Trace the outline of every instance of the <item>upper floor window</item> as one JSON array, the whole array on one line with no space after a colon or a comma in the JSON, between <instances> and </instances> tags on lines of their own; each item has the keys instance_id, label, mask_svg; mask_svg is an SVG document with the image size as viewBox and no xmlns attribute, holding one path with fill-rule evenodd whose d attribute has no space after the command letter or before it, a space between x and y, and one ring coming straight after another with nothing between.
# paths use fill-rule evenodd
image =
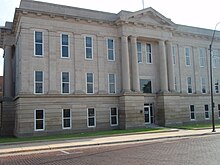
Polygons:
<instances>
[{"instance_id":1,"label":"upper floor window","mask_svg":"<svg viewBox=\"0 0 220 165\"><path fill-rule=\"evenodd\" d=\"M61 34L61 57L64 58L69 58L69 36L66 34Z\"/></svg>"},{"instance_id":2,"label":"upper floor window","mask_svg":"<svg viewBox=\"0 0 220 165\"><path fill-rule=\"evenodd\" d=\"M213 50L212 53L212 67L215 68L219 65L219 61L218 50Z\"/></svg>"},{"instance_id":3,"label":"upper floor window","mask_svg":"<svg viewBox=\"0 0 220 165\"><path fill-rule=\"evenodd\" d=\"M93 58L93 38L88 36L86 36L85 39L85 59L87 59L92 60Z\"/></svg>"},{"instance_id":4,"label":"upper floor window","mask_svg":"<svg viewBox=\"0 0 220 165\"><path fill-rule=\"evenodd\" d=\"M206 79L203 77L201 77L201 91L203 94L206 93Z\"/></svg>"},{"instance_id":5,"label":"upper floor window","mask_svg":"<svg viewBox=\"0 0 220 165\"><path fill-rule=\"evenodd\" d=\"M219 80L217 79L215 79L215 92L216 94L219 93Z\"/></svg>"},{"instance_id":6,"label":"upper floor window","mask_svg":"<svg viewBox=\"0 0 220 165\"><path fill-rule=\"evenodd\" d=\"M115 61L115 43L113 39L107 39L107 55L108 53L107 57L108 55L108 60L111 61Z\"/></svg>"},{"instance_id":7,"label":"upper floor window","mask_svg":"<svg viewBox=\"0 0 220 165\"><path fill-rule=\"evenodd\" d=\"M146 47L146 62L150 64L151 62L152 64L152 48L151 44L148 44L147 42Z\"/></svg>"},{"instance_id":8,"label":"upper floor window","mask_svg":"<svg viewBox=\"0 0 220 165\"><path fill-rule=\"evenodd\" d=\"M190 48L186 47L188 48L185 48L185 62L186 66L190 66L191 65L190 56Z\"/></svg>"},{"instance_id":9,"label":"upper floor window","mask_svg":"<svg viewBox=\"0 0 220 165\"><path fill-rule=\"evenodd\" d=\"M143 62L142 51L142 46L141 42L137 42L137 51L138 59L138 63L142 63Z\"/></svg>"},{"instance_id":10,"label":"upper floor window","mask_svg":"<svg viewBox=\"0 0 220 165\"><path fill-rule=\"evenodd\" d=\"M191 77L187 77L187 93L190 93L191 95L192 91L192 78Z\"/></svg>"},{"instance_id":11,"label":"upper floor window","mask_svg":"<svg viewBox=\"0 0 220 165\"><path fill-rule=\"evenodd\" d=\"M204 48L200 48L199 51L199 59L200 67L204 67L205 65L206 57L205 59L206 55L206 50Z\"/></svg>"},{"instance_id":12,"label":"upper floor window","mask_svg":"<svg viewBox=\"0 0 220 165\"><path fill-rule=\"evenodd\" d=\"M70 92L70 83L69 72L62 72L61 75L61 82L62 80L61 85L61 93L64 94L69 94Z\"/></svg>"},{"instance_id":13,"label":"upper floor window","mask_svg":"<svg viewBox=\"0 0 220 165\"><path fill-rule=\"evenodd\" d=\"M34 93L37 94L43 94L44 88L44 81L43 83L44 79L43 71L35 71L34 79L35 77L34 82L35 80L34 87Z\"/></svg>"},{"instance_id":14,"label":"upper floor window","mask_svg":"<svg viewBox=\"0 0 220 165\"><path fill-rule=\"evenodd\" d=\"M177 77L175 75L174 82L175 91L178 91L177 81Z\"/></svg>"},{"instance_id":15,"label":"upper floor window","mask_svg":"<svg viewBox=\"0 0 220 165\"><path fill-rule=\"evenodd\" d=\"M35 31L35 56L43 56L44 49L43 51L44 48L43 41L43 32Z\"/></svg>"},{"instance_id":16,"label":"upper floor window","mask_svg":"<svg viewBox=\"0 0 220 165\"><path fill-rule=\"evenodd\" d=\"M177 52L177 47L178 46L174 45L172 47L172 52L173 60L173 64L176 64L176 60Z\"/></svg>"},{"instance_id":17,"label":"upper floor window","mask_svg":"<svg viewBox=\"0 0 220 165\"><path fill-rule=\"evenodd\" d=\"M152 93L152 91L151 80L145 79L140 79L140 90L144 93Z\"/></svg>"},{"instance_id":18,"label":"upper floor window","mask_svg":"<svg viewBox=\"0 0 220 165\"><path fill-rule=\"evenodd\" d=\"M93 73L87 73L86 76L86 88L87 94L93 94L94 92L94 77Z\"/></svg>"},{"instance_id":19,"label":"upper floor window","mask_svg":"<svg viewBox=\"0 0 220 165\"><path fill-rule=\"evenodd\" d=\"M108 84L109 88L108 89L110 94L112 94L116 93L116 78L115 74L108 74Z\"/></svg>"}]
</instances>

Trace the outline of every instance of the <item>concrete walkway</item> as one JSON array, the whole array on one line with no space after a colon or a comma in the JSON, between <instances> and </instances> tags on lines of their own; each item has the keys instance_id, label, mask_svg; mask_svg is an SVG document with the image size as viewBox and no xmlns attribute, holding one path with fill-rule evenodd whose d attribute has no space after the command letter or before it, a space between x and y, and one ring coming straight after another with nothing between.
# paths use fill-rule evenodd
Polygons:
<instances>
[{"instance_id":1,"label":"concrete walkway","mask_svg":"<svg viewBox=\"0 0 220 165\"><path fill-rule=\"evenodd\" d=\"M190 137L208 135L216 134L220 134L220 128L219 128L213 133L212 134L211 129L195 130L181 130L175 129L163 132L158 133L142 133L118 135L111 136L105 137L98 137L88 138L74 139L60 140L46 141L30 142L14 143L0 144L0 155L10 154L14 153L18 153L34 151L50 150L57 149L73 148L99 145L110 144L116 144L132 142L145 141L160 139L172 138L185 137Z\"/></svg>"}]
</instances>

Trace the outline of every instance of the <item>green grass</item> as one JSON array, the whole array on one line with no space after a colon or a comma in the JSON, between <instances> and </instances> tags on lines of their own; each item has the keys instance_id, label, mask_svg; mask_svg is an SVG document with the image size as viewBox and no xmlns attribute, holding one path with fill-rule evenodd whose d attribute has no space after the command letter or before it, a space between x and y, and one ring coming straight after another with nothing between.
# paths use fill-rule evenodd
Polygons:
<instances>
[{"instance_id":1,"label":"green grass","mask_svg":"<svg viewBox=\"0 0 220 165\"><path fill-rule=\"evenodd\" d=\"M73 139L85 138L94 137L110 136L127 134L134 133L154 132L161 132L167 130L169 130L165 128L143 128L139 129L123 130L99 131L100 132L87 132L83 133L67 134L52 135L36 137L23 138L9 137L0 137L0 143L4 143L21 142L32 142L37 141L56 140Z\"/></svg>"},{"instance_id":2,"label":"green grass","mask_svg":"<svg viewBox=\"0 0 220 165\"><path fill-rule=\"evenodd\" d=\"M212 129L212 124L208 123L204 123L200 124L202 123L198 124L197 123L195 124L189 124L181 125L177 125L169 126L173 128L184 129L192 130L203 129L210 129L208 128ZM217 123L215 124L216 128L220 128L220 123Z\"/></svg>"}]
</instances>

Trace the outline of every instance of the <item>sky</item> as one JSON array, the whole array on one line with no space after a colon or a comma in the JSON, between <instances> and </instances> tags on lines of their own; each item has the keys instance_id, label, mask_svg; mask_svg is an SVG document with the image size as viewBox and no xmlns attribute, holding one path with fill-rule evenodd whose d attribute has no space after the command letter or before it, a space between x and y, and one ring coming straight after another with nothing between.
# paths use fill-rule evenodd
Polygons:
<instances>
[{"instance_id":1,"label":"sky","mask_svg":"<svg viewBox=\"0 0 220 165\"><path fill-rule=\"evenodd\" d=\"M118 13L122 10L133 11L131 12L137 11L143 9L143 1L144 1L144 8L151 7L156 10L164 16L171 19L174 23L178 24L191 26L209 29L214 29L216 24L220 21L220 0L208 0L210 1L204 0L108 0L61 0L37 0L40 1L59 4L77 7L108 12L114 13ZM13 21L14 12L16 7L19 7L20 0L0 0L0 26L4 26L5 21ZM3 55L3 51L4 50L0 49L0 75L4 74L3 73L3 61L2 59ZM220 24L217 28L217 30L220 30Z\"/></svg>"}]
</instances>

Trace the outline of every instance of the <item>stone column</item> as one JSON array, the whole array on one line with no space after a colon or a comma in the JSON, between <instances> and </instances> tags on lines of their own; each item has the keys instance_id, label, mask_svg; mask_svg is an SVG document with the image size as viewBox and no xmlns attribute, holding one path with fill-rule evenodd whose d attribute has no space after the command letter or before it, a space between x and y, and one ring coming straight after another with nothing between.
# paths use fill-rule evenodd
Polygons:
<instances>
[{"instance_id":1,"label":"stone column","mask_svg":"<svg viewBox=\"0 0 220 165\"><path fill-rule=\"evenodd\" d=\"M137 51L137 47L136 42L137 44L137 38L133 36L129 39L131 39L131 54L132 72L131 70L132 76L132 90L136 92L140 92L139 76L139 68L138 64Z\"/></svg>"},{"instance_id":2,"label":"stone column","mask_svg":"<svg viewBox=\"0 0 220 165\"><path fill-rule=\"evenodd\" d=\"M122 36L121 39L121 53L122 53L121 57L122 57L121 61L122 69L122 86L123 92L130 92L130 73L129 60L128 43L128 37L126 36Z\"/></svg>"},{"instance_id":3,"label":"stone column","mask_svg":"<svg viewBox=\"0 0 220 165\"><path fill-rule=\"evenodd\" d=\"M167 54L167 59L168 75L168 84L169 90L170 92L174 92L175 90L174 84L175 86L174 73L173 59L172 50L172 43L169 41L166 42Z\"/></svg>"},{"instance_id":4,"label":"stone column","mask_svg":"<svg viewBox=\"0 0 220 165\"><path fill-rule=\"evenodd\" d=\"M160 40L159 43L159 49L160 63L159 61L160 69L160 88L162 93L164 93L168 92L168 85L167 70L167 62L166 55L165 46L165 42L162 40Z\"/></svg>"},{"instance_id":5,"label":"stone column","mask_svg":"<svg viewBox=\"0 0 220 165\"><path fill-rule=\"evenodd\" d=\"M11 98L12 96L12 46L6 45L5 44L4 60L4 87L3 85L4 89L4 97L7 98Z\"/></svg>"}]
</instances>

